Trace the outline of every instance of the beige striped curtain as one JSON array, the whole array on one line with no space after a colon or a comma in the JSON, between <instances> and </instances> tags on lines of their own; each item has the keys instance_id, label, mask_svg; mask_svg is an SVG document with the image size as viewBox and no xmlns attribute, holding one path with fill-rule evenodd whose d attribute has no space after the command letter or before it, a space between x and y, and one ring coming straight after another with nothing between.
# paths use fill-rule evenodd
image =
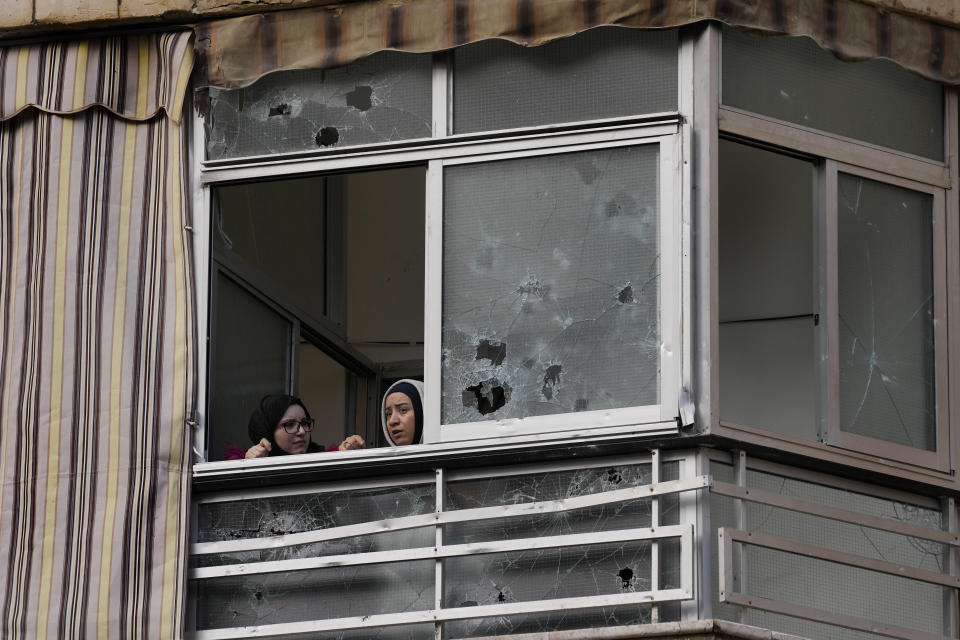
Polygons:
<instances>
[{"instance_id":1,"label":"beige striped curtain","mask_svg":"<svg viewBox=\"0 0 960 640\"><path fill-rule=\"evenodd\" d=\"M189 430L185 426L195 399L196 334L192 280L189 204L182 106L193 61L191 34L183 32L0 48L0 378L0 555L0 636L7 638L169 638L181 636L189 485Z\"/></svg>"},{"instance_id":2,"label":"beige striped curtain","mask_svg":"<svg viewBox=\"0 0 960 640\"><path fill-rule=\"evenodd\" d=\"M423 52L437 51L488 38L504 38L530 47L602 24L640 28L667 28L708 20L769 34L805 35L846 59L888 58L930 79L950 84L960 84L960 24L877 7L878 0L359 0L347 0L313 8L265 13L208 22L197 26L197 48L207 85L228 88L248 85L272 70L323 68L344 64L383 49ZM960 0L939 0L943 5Z\"/></svg>"}]
</instances>

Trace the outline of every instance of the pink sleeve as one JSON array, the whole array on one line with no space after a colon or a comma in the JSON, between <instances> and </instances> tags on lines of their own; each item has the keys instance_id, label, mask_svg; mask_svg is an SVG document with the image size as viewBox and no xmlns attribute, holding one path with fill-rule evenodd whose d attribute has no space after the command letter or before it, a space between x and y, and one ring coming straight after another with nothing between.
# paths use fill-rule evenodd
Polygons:
<instances>
[{"instance_id":1,"label":"pink sleeve","mask_svg":"<svg viewBox=\"0 0 960 640\"><path fill-rule=\"evenodd\" d=\"M235 444L228 444L225 451L224 460L240 460L245 459L246 450Z\"/></svg>"}]
</instances>

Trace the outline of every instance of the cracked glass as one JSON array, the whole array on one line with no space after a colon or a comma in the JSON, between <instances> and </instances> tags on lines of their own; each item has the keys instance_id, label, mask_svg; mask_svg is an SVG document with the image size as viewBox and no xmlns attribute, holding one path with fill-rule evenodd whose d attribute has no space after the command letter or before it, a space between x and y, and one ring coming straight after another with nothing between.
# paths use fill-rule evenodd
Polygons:
<instances>
[{"instance_id":1,"label":"cracked glass","mask_svg":"<svg viewBox=\"0 0 960 640\"><path fill-rule=\"evenodd\" d=\"M285 71L268 74L248 87L232 89L208 88L208 104L205 108L206 151L208 160L315 150L430 137L432 132L431 104L432 66L430 55L383 51L345 66L331 69Z\"/></svg>"},{"instance_id":2,"label":"cracked glass","mask_svg":"<svg viewBox=\"0 0 960 640\"><path fill-rule=\"evenodd\" d=\"M436 528L429 526L406 530L375 530L372 534L282 547L266 542L268 548L191 556L192 569L246 563L240 574L192 579L199 630L426 610L435 607L436 560L405 560L403 550L436 546ZM659 590L680 588L680 540L664 539L655 543L646 540L610 541L555 548L455 556L443 560L443 607L452 608L550 599L643 592L652 589L653 553L659 554ZM434 484L404 484L400 477L395 486L205 502L197 504L197 543L274 537L363 523L386 523L397 518L434 512ZM449 511L521 504L595 495L651 484L650 463L618 464L586 468L447 481L443 506ZM552 514L496 518L443 525L443 545L604 532L651 526L652 498L637 498ZM477 618L443 623L445 638L527 631L552 631L609 624L638 624L652 621L649 603ZM396 561L294 570L286 566L264 566L265 562L374 552L395 551ZM414 624L397 628L331 632L323 636L342 640L371 637L402 640L433 637L433 626ZM669 494L658 498L661 525L679 524L679 497ZM661 463L661 480L677 479L680 467L676 460ZM679 619L679 605L666 602L659 607L659 620ZM256 573L258 568L270 568L270 573Z\"/></svg>"},{"instance_id":3,"label":"cracked glass","mask_svg":"<svg viewBox=\"0 0 960 640\"><path fill-rule=\"evenodd\" d=\"M462 509L522 504L539 501L558 500L651 484L650 464L591 468L557 472L447 482L444 509L451 511ZM531 538L651 526L651 498L638 498L629 500L558 512L464 523L452 523L444 526L445 543L456 544L522 538ZM677 495L667 495L660 498L660 524L666 525L679 523L679 505ZM678 463L664 463L661 469L661 479L666 480L676 479L679 469Z\"/></svg>"},{"instance_id":4,"label":"cracked glass","mask_svg":"<svg viewBox=\"0 0 960 640\"><path fill-rule=\"evenodd\" d=\"M678 94L678 30L638 30L619 27L601 27L535 47L524 47L505 40L491 39L456 48L453 53L453 123L455 133L494 130L640 114L677 111Z\"/></svg>"},{"instance_id":5,"label":"cracked glass","mask_svg":"<svg viewBox=\"0 0 960 640\"><path fill-rule=\"evenodd\" d=\"M434 607L434 561L426 560L276 572L211 578L193 581L199 604L198 628L206 629L414 611ZM197 506L198 543L279 536L432 513L435 507L434 484L414 485L290 495L230 501L202 503ZM290 546L193 556L193 567L209 567L249 562L253 571L262 562L428 547L434 545L434 527L420 527Z\"/></svg>"},{"instance_id":6,"label":"cracked glass","mask_svg":"<svg viewBox=\"0 0 960 640\"><path fill-rule=\"evenodd\" d=\"M724 104L816 129L938 160L944 159L944 89L942 85L905 70L889 60L877 59L858 62L842 62L807 37L762 37L727 28L723 30L722 71L722 100Z\"/></svg>"},{"instance_id":7,"label":"cracked glass","mask_svg":"<svg viewBox=\"0 0 960 640\"><path fill-rule=\"evenodd\" d=\"M435 492L433 484L327 492L219 502L202 503L197 506L198 542L211 542L280 536L430 513L434 512ZM277 560L361 552L409 548L432 544L433 527L426 527L427 536L417 529L386 532L309 544L239 553L200 556L205 566L267 560Z\"/></svg>"},{"instance_id":8,"label":"cracked glass","mask_svg":"<svg viewBox=\"0 0 960 640\"><path fill-rule=\"evenodd\" d=\"M442 423L449 424L657 404L659 400L660 336L660 266L657 144L446 167L444 175L444 239L442 337Z\"/></svg>"},{"instance_id":9,"label":"cracked glass","mask_svg":"<svg viewBox=\"0 0 960 640\"><path fill-rule=\"evenodd\" d=\"M207 605L199 608L198 629L261 625L426 610L434 607L434 582L435 562L431 560L407 561L401 559L397 562L218 578L199 581L197 592L199 600Z\"/></svg>"},{"instance_id":10,"label":"cracked glass","mask_svg":"<svg viewBox=\"0 0 960 640\"><path fill-rule=\"evenodd\" d=\"M838 175L838 204L840 428L844 431L929 451L936 450L934 321L932 195L847 174Z\"/></svg>"}]
</instances>

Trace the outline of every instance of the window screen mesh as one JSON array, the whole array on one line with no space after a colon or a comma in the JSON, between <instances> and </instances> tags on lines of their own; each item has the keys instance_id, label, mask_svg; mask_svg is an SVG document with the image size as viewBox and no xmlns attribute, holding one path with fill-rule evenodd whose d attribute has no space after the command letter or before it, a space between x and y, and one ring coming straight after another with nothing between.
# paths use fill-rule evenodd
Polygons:
<instances>
[{"instance_id":1,"label":"window screen mesh","mask_svg":"<svg viewBox=\"0 0 960 640\"><path fill-rule=\"evenodd\" d=\"M891 62L879 59L853 63L842 62L807 38L753 36L731 29L723 29L722 100L724 104L805 126L938 160L943 159L944 147L943 107L944 102L942 86L905 70Z\"/></svg>"},{"instance_id":2,"label":"window screen mesh","mask_svg":"<svg viewBox=\"0 0 960 640\"><path fill-rule=\"evenodd\" d=\"M656 404L659 399L659 281L658 146L650 145L448 167L444 175L444 238L442 420L445 424Z\"/></svg>"},{"instance_id":3,"label":"window screen mesh","mask_svg":"<svg viewBox=\"0 0 960 640\"><path fill-rule=\"evenodd\" d=\"M453 121L455 133L502 129L677 110L677 57L678 39L676 30L644 31L606 26L537 47L526 48L506 41L488 40L454 50Z\"/></svg>"},{"instance_id":4,"label":"window screen mesh","mask_svg":"<svg viewBox=\"0 0 960 640\"><path fill-rule=\"evenodd\" d=\"M838 180L838 204L840 423L842 430L928 451L936 450L936 417L935 412L932 196L842 173Z\"/></svg>"},{"instance_id":5,"label":"window screen mesh","mask_svg":"<svg viewBox=\"0 0 960 640\"><path fill-rule=\"evenodd\" d=\"M345 66L332 69L287 71L269 74L247 88L209 90L209 105L205 118L207 159L212 160L278 153L304 151L390 141L431 137L431 110L432 64L430 55L416 55L384 51Z\"/></svg>"},{"instance_id":6,"label":"window screen mesh","mask_svg":"<svg viewBox=\"0 0 960 640\"><path fill-rule=\"evenodd\" d=\"M745 566L744 587L746 593L782 602L792 603L841 615L847 615L939 635L943 628L944 587L902 577L805 557L777 550L747 545L744 550Z\"/></svg>"}]
</instances>

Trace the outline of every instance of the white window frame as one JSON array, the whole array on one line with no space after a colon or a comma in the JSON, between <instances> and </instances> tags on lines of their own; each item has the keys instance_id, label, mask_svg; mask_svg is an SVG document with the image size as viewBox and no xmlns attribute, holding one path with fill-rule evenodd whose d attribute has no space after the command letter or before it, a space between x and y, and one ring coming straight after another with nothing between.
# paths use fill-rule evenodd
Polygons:
<instances>
[{"instance_id":1,"label":"white window frame","mask_svg":"<svg viewBox=\"0 0 960 640\"><path fill-rule=\"evenodd\" d=\"M511 437L546 432L567 432L591 427L601 428L606 432L643 432L647 425L659 431L667 424L676 424L680 382L681 299L680 268L680 184L679 165L680 141L678 132L647 136L638 130L636 136L613 141L594 141L584 138L582 144L551 147L520 145L513 151L456 157L430 162L428 193L427 251L430 257L432 278L428 278L426 313L430 314L426 324L434 329L425 335L425 375L427 387L438 391L428 394L428 406L424 409L430 428L425 430L425 442L447 442ZM440 364L442 299L442 229L443 169L447 167L529 157L546 157L565 153L657 144L659 157L658 192L660 235L660 374L658 383L660 403L654 405L463 423L440 424L440 408L441 368Z\"/></svg>"},{"instance_id":2,"label":"white window frame","mask_svg":"<svg viewBox=\"0 0 960 640\"><path fill-rule=\"evenodd\" d=\"M689 328L682 324L689 283L684 276L684 247L689 245L689 225L684 225L691 199L680 192L690 185L683 172L689 170L689 144L682 143L689 130L678 111L449 136L451 75L448 54L434 54L433 87L433 134L432 138L272 156L205 161L204 121L194 109L192 118L195 177L194 203L197 213L197 273L198 317L202 327L207 325L209 302L211 189L220 184L375 168L385 169L414 164L426 166L424 348L424 377L427 399L424 409L424 444L389 451L390 455L418 456L421 450L462 450L463 446L482 447L635 434L660 435L676 432L681 380L690 379L683 340L689 343ZM462 425L440 425L440 365L442 270L442 167L497 159L641 145L659 144L659 195L661 278L661 344L660 402L656 405L499 421L491 438L491 421L481 421L459 430ZM236 467L237 461L205 462L201 453L205 447L207 362L201 356L199 411L195 427L194 448L201 475L208 466L215 473L225 464ZM689 38L678 37L678 110L691 103L693 77ZM252 471L264 466L289 466L284 462L240 461ZM346 454L359 458L387 455L374 449ZM304 454L298 458L321 456L332 464L338 456Z\"/></svg>"}]
</instances>

